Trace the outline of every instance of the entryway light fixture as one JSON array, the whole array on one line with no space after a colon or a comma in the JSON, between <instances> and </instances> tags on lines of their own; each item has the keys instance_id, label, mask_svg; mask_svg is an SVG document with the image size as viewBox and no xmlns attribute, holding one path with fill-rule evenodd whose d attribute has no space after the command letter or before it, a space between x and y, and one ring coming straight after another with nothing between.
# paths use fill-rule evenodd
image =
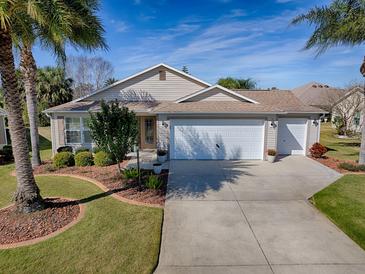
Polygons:
<instances>
[{"instance_id":1,"label":"entryway light fixture","mask_svg":"<svg viewBox=\"0 0 365 274\"><path fill-rule=\"evenodd\" d=\"M276 122L275 121L271 121L270 124L270 125L272 128L276 128L277 126Z\"/></svg>"},{"instance_id":2,"label":"entryway light fixture","mask_svg":"<svg viewBox=\"0 0 365 274\"><path fill-rule=\"evenodd\" d=\"M313 120L313 125L317 127L319 123L317 120Z\"/></svg>"}]
</instances>

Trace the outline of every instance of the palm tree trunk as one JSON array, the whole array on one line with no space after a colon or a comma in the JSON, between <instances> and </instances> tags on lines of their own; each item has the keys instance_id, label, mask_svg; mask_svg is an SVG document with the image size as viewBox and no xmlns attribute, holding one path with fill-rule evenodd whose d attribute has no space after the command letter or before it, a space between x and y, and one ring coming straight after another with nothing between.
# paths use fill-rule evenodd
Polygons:
<instances>
[{"instance_id":1,"label":"palm tree trunk","mask_svg":"<svg viewBox=\"0 0 365 274\"><path fill-rule=\"evenodd\" d=\"M364 104L362 112L363 117L362 118L362 133L361 144L359 158L359 164L365 164L365 97L364 100ZM365 96L365 90L364 92L364 98Z\"/></svg>"},{"instance_id":2,"label":"palm tree trunk","mask_svg":"<svg viewBox=\"0 0 365 274\"><path fill-rule=\"evenodd\" d=\"M33 167L41 165L40 150L39 142L38 123L37 100L37 95L35 86L36 84L36 71L37 69L35 61L32 54L31 47L27 45L23 45L21 49L21 56L20 69L22 73L24 84L29 121L32 152L32 165Z\"/></svg>"},{"instance_id":3,"label":"palm tree trunk","mask_svg":"<svg viewBox=\"0 0 365 274\"><path fill-rule=\"evenodd\" d=\"M14 197L15 203L19 212L26 213L42 209L44 205L39 189L35 181L29 156L29 151L26 136L26 131L22 115L22 109L19 90L17 82L17 78L15 72L14 59L12 49L12 41L10 33L0 28L0 71L4 94L4 99L6 108L8 115L10 134L15 162L17 183L17 188Z\"/></svg>"}]
</instances>

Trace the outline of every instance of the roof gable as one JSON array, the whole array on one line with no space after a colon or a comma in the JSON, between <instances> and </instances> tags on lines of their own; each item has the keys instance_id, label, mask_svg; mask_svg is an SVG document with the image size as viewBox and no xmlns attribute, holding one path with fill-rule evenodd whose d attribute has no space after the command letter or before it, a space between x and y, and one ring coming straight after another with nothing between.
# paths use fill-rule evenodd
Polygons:
<instances>
[{"instance_id":1,"label":"roof gable","mask_svg":"<svg viewBox=\"0 0 365 274\"><path fill-rule=\"evenodd\" d=\"M206 100L211 101L241 101L250 103L259 104L258 102L252 99L235 92L219 85L214 85L191 94L176 100L176 103L178 103L196 101L204 101Z\"/></svg>"},{"instance_id":2,"label":"roof gable","mask_svg":"<svg viewBox=\"0 0 365 274\"><path fill-rule=\"evenodd\" d=\"M135 74L132 75L114 83L113 84L98 90L86 96L74 100L74 102L78 102L84 100L93 100L101 93L110 91L117 90L119 86L123 87L125 85L129 83L136 83L141 80L152 76L156 71L164 69L164 70L168 71L174 75L176 75L187 81L189 81L196 84L196 86L199 86L198 90L212 85L191 75L183 72L168 65L161 63L156 65L155 65ZM196 87L194 91L198 89L196 89Z\"/></svg>"}]
</instances>

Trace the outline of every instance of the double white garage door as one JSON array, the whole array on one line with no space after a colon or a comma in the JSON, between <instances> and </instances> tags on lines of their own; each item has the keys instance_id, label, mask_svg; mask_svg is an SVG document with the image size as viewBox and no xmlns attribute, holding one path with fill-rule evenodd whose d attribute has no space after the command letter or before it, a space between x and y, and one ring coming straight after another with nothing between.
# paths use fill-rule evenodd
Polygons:
<instances>
[{"instance_id":1,"label":"double white garage door","mask_svg":"<svg viewBox=\"0 0 365 274\"><path fill-rule=\"evenodd\" d=\"M171 121L170 143L171 159L224 159L228 160L237 159L264 159L264 151L265 121L257 119L247 120L249 119L175 119ZM293 142L288 140L297 134L291 134L290 129L279 138L285 138L285 144L297 144L299 143L304 152L304 142L300 141ZM306 128L305 124L302 125L305 127L300 126L295 130L299 131ZM300 146L295 149L299 150ZM283 120L283 124L287 122ZM284 143L281 147L285 147Z\"/></svg>"}]
</instances>

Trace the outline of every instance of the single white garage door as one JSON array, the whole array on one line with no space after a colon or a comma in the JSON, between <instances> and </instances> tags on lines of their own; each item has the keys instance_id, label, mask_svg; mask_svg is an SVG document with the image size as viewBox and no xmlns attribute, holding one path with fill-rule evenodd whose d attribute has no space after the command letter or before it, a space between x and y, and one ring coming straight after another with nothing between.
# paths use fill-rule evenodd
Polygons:
<instances>
[{"instance_id":1,"label":"single white garage door","mask_svg":"<svg viewBox=\"0 0 365 274\"><path fill-rule=\"evenodd\" d=\"M230 119L176 119L171 121L170 143L171 159L259 159L263 159L264 139L264 120Z\"/></svg>"},{"instance_id":2,"label":"single white garage door","mask_svg":"<svg viewBox=\"0 0 365 274\"><path fill-rule=\"evenodd\" d=\"M304 155L305 153L307 129L307 119L297 118L287 118L283 119L279 119L278 134L278 153L284 155Z\"/></svg>"}]
</instances>

